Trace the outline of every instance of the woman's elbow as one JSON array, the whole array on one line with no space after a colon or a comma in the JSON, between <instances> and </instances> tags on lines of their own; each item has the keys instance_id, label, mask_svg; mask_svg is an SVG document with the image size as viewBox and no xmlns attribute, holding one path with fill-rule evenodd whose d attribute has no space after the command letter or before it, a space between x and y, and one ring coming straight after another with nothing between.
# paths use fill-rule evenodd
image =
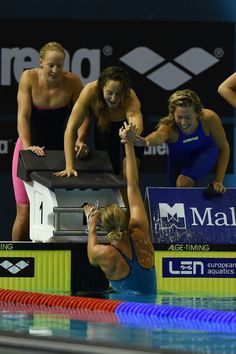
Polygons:
<instances>
[{"instance_id":1,"label":"woman's elbow","mask_svg":"<svg viewBox=\"0 0 236 354\"><path fill-rule=\"evenodd\" d=\"M90 264L95 267L98 267L99 265L96 261L91 255L89 258L88 256L89 262Z\"/></svg>"},{"instance_id":2,"label":"woman's elbow","mask_svg":"<svg viewBox=\"0 0 236 354\"><path fill-rule=\"evenodd\" d=\"M224 85L222 84L220 84L217 89L217 93L222 96L223 96L224 92Z\"/></svg>"}]
</instances>

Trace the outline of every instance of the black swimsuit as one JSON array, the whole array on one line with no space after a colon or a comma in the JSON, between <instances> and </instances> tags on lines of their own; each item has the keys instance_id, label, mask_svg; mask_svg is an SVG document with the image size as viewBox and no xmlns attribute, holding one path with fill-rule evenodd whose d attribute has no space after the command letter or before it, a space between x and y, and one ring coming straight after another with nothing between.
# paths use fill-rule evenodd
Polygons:
<instances>
[{"instance_id":1,"label":"black swimsuit","mask_svg":"<svg viewBox=\"0 0 236 354\"><path fill-rule=\"evenodd\" d=\"M109 126L103 133L96 125L95 130L95 145L97 150L103 150L107 151L111 161L115 174L119 175L122 171L122 161L125 156L124 145L120 141L119 133L119 129L124 125L124 121L117 122L110 122ZM135 154L137 158L142 158L144 151L144 147L135 147Z\"/></svg>"},{"instance_id":2,"label":"black swimsuit","mask_svg":"<svg viewBox=\"0 0 236 354\"><path fill-rule=\"evenodd\" d=\"M34 106L32 109L30 128L31 130L31 145L36 145L41 147L45 145L45 149L50 150L64 150L64 133L70 111L68 106L57 108L50 109L46 108L46 109L39 107Z\"/></svg>"}]
</instances>

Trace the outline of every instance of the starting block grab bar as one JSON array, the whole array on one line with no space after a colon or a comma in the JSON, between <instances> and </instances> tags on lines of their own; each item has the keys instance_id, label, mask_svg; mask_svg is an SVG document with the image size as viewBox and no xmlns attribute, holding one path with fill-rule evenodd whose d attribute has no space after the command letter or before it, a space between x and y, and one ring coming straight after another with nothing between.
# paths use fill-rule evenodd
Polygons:
<instances>
[{"instance_id":1,"label":"starting block grab bar","mask_svg":"<svg viewBox=\"0 0 236 354\"><path fill-rule=\"evenodd\" d=\"M86 220L86 217L83 210L83 207L55 207L53 208L54 216L54 225L53 236L81 236L86 237L88 232L88 228ZM63 223L62 218L63 214L82 214L83 219L81 223L77 226L81 226L78 229L74 230L63 230ZM101 236L105 236L105 232L103 232Z\"/></svg>"},{"instance_id":2,"label":"starting block grab bar","mask_svg":"<svg viewBox=\"0 0 236 354\"><path fill-rule=\"evenodd\" d=\"M71 236L75 237L78 236L83 238L79 238L79 241L87 241L88 228L87 223L86 217L84 213L83 207L55 207L53 208L54 216L54 225L53 236L65 236L63 237ZM62 215L65 214L82 214L83 218L83 222L79 224L79 228L75 230L63 230L63 226ZM106 242L106 238L104 237L108 234L107 233L104 229L102 229L100 224L98 222L97 231L97 235L100 241L105 242ZM128 209L124 208L125 212Z\"/></svg>"}]
</instances>

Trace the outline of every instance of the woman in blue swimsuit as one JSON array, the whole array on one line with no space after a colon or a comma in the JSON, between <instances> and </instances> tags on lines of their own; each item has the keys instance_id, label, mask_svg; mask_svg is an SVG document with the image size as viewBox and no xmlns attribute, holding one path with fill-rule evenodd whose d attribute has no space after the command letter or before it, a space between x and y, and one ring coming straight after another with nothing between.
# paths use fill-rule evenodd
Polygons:
<instances>
[{"instance_id":1,"label":"woman in blue swimsuit","mask_svg":"<svg viewBox=\"0 0 236 354\"><path fill-rule=\"evenodd\" d=\"M121 137L129 131L129 137L125 145L127 189L130 217L128 221L124 210L115 204L106 206L100 213L93 205L89 204L84 207L85 214L87 215L89 233L88 236L88 257L91 264L101 268L114 290L120 292L130 292L150 294L156 293L157 287L154 250L150 235L149 224L148 217L144 205L138 182L138 173L136 160L133 143L135 136L135 127L133 124L127 125L126 122L120 130ZM102 225L107 232L107 238L108 244L99 244L97 238L96 227L99 217Z\"/></svg>"},{"instance_id":2,"label":"woman in blue swimsuit","mask_svg":"<svg viewBox=\"0 0 236 354\"><path fill-rule=\"evenodd\" d=\"M196 93L192 90L186 89L187 90L177 91L171 95L168 101L168 116L160 120L156 130L144 138L140 136L136 136L135 145L140 146L158 145L164 142L168 144L169 153L168 158L168 174L170 186L185 187L193 187L195 183L210 172L212 168L216 165L215 175L213 183L214 191L218 193L224 193L225 189L223 181L228 163L230 151L225 132L219 117L215 112L209 109L205 109Z\"/></svg>"}]
</instances>

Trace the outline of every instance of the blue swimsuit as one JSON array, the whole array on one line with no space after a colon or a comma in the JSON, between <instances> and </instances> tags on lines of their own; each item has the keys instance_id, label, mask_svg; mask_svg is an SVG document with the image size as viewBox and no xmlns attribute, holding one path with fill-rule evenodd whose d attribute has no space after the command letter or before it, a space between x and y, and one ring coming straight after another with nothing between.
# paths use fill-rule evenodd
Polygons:
<instances>
[{"instance_id":1,"label":"blue swimsuit","mask_svg":"<svg viewBox=\"0 0 236 354\"><path fill-rule=\"evenodd\" d=\"M207 136L205 134L201 122L199 122L196 131L190 135L186 135L178 128L179 137L176 143L169 143L168 146L169 150L168 165L168 175L170 186L176 186L176 181L179 175L183 175L187 176L191 178L195 181L198 181L208 173L209 173L215 164L217 160L219 153L218 148L211 135Z\"/></svg>"},{"instance_id":2,"label":"blue swimsuit","mask_svg":"<svg viewBox=\"0 0 236 354\"><path fill-rule=\"evenodd\" d=\"M132 252L132 258L131 260L116 247L114 246L128 264L130 268L129 274L124 278L120 280L110 280L110 283L113 289L118 292L132 292L146 294L156 294L157 290L157 286L156 271L155 266L149 269L144 268L139 265L138 261L133 244L132 240L130 239L131 248Z\"/></svg>"}]
</instances>

